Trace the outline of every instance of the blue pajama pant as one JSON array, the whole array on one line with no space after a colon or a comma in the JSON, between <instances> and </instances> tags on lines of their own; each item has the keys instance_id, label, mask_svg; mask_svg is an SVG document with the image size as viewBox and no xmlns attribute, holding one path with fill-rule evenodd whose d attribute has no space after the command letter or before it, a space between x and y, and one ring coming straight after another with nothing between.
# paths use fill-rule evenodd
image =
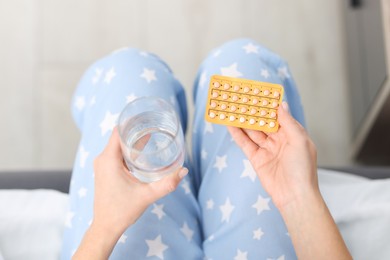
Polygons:
<instances>
[{"instance_id":1,"label":"blue pajama pant","mask_svg":"<svg viewBox=\"0 0 390 260\"><path fill-rule=\"evenodd\" d=\"M204 117L209 77L214 74L245 78L282 84L285 89L285 99L289 104L292 115L304 125L304 119L300 98L287 65L280 57L250 39L238 39L227 43L212 51L201 65L195 81L193 92L195 111L192 133L192 158L187 158L185 165L191 170L174 192L152 204L135 224L126 230L117 243L110 259L296 259L291 240L280 214L258 180L256 174L248 160L232 139L225 126L211 124L204 121ZM77 248L93 217L93 160L105 147L120 112L127 103L138 97L145 96L159 96L172 103L179 115L184 132L187 127L187 106L183 87L166 64L153 54L131 48L125 48L117 51L98 61L89 68L82 78L74 95L72 109L74 119L82 134L73 170L70 191L70 208L66 218L62 254L62 259L70 259Z\"/></svg>"}]
</instances>

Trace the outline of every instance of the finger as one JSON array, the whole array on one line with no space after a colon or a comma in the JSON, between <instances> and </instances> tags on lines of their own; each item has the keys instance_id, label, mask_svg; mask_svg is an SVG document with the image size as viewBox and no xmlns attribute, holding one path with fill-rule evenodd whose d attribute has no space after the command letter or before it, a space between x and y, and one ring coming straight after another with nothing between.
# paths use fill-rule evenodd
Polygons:
<instances>
[{"instance_id":1,"label":"finger","mask_svg":"<svg viewBox=\"0 0 390 260\"><path fill-rule=\"evenodd\" d=\"M151 190L151 203L161 198L174 191L177 187L180 182L188 173L188 169L184 167L179 169L175 172L165 177L158 181L146 184L150 186Z\"/></svg>"},{"instance_id":2,"label":"finger","mask_svg":"<svg viewBox=\"0 0 390 260\"><path fill-rule=\"evenodd\" d=\"M267 138L267 136L264 132L255 130L247 129L243 129L243 130L250 139L258 145L258 146L263 147L263 145Z\"/></svg>"},{"instance_id":3,"label":"finger","mask_svg":"<svg viewBox=\"0 0 390 260\"><path fill-rule=\"evenodd\" d=\"M112 134L110 138L108 143L105 148L104 151L105 154L110 155L116 157L122 157L121 152L120 142L120 138L119 133L117 127L115 127L112 132Z\"/></svg>"},{"instance_id":4,"label":"finger","mask_svg":"<svg viewBox=\"0 0 390 260\"><path fill-rule=\"evenodd\" d=\"M280 107L279 105L278 112L278 120L281 127L281 130L285 132L287 136L292 137L298 135L296 134L301 134L304 129L291 115L288 110L288 104L284 101Z\"/></svg>"},{"instance_id":5,"label":"finger","mask_svg":"<svg viewBox=\"0 0 390 260\"><path fill-rule=\"evenodd\" d=\"M240 128L229 126L228 125L228 130L238 146L242 149L246 156L249 157L258 150L259 146Z\"/></svg>"}]
</instances>

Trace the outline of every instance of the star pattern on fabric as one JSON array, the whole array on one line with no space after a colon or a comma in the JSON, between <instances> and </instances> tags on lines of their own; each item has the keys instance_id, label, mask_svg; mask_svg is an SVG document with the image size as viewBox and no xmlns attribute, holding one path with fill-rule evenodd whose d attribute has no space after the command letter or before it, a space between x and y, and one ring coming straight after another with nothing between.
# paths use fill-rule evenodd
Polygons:
<instances>
[{"instance_id":1,"label":"star pattern on fabric","mask_svg":"<svg viewBox=\"0 0 390 260\"><path fill-rule=\"evenodd\" d=\"M255 203L251 206L256 209L257 213L257 215L260 215L263 211L268 210L270 210L269 204L270 198L264 198L260 195L259 195L257 200L256 203Z\"/></svg>"},{"instance_id":2,"label":"star pattern on fabric","mask_svg":"<svg viewBox=\"0 0 390 260\"><path fill-rule=\"evenodd\" d=\"M191 190L190 189L189 182L186 180L182 181L181 187L184 189L185 194L190 194Z\"/></svg>"},{"instance_id":3,"label":"star pattern on fabric","mask_svg":"<svg viewBox=\"0 0 390 260\"><path fill-rule=\"evenodd\" d=\"M183 225L180 229L183 234L184 234L188 241L191 241L193 236L194 232L192 229L191 230L185 221Z\"/></svg>"},{"instance_id":4,"label":"star pattern on fabric","mask_svg":"<svg viewBox=\"0 0 390 260\"><path fill-rule=\"evenodd\" d=\"M257 228L259 229L253 230L253 239L260 240L261 238L264 234L261 228Z\"/></svg>"},{"instance_id":5,"label":"star pattern on fabric","mask_svg":"<svg viewBox=\"0 0 390 260\"><path fill-rule=\"evenodd\" d=\"M224 204L219 207L222 213L222 217L221 222L228 222L230 221L230 217L235 207L232 205L229 198L227 198Z\"/></svg>"},{"instance_id":6,"label":"star pattern on fabric","mask_svg":"<svg viewBox=\"0 0 390 260\"><path fill-rule=\"evenodd\" d=\"M118 243L120 243L125 244L128 236L124 234L122 234L118 241Z\"/></svg>"},{"instance_id":7,"label":"star pattern on fabric","mask_svg":"<svg viewBox=\"0 0 390 260\"><path fill-rule=\"evenodd\" d=\"M282 67L279 67L278 70L278 76L283 80L287 78L290 78L290 75L286 66Z\"/></svg>"},{"instance_id":8,"label":"star pattern on fabric","mask_svg":"<svg viewBox=\"0 0 390 260\"><path fill-rule=\"evenodd\" d=\"M253 43L248 43L248 44L242 47L245 51L247 54L252 53L258 53L258 49L259 47L255 45L251 44Z\"/></svg>"},{"instance_id":9,"label":"star pattern on fabric","mask_svg":"<svg viewBox=\"0 0 390 260\"><path fill-rule=\"evenodd\" d=\"M214 132L212 124L209 122L205 122L204 134L205 133L209 133L207 132L212 133Z\"/></svg>"},{"instance_id":10,"label":"star pattern on fabric","mask_svg":"<svg viewBox=\"0 0 390 260\"><path fill-rule=\"evenodd\" d=\"M133 101L138 98L137 96L132 93L130 95L126 96L126 102L127 104Z\"/></svg>"},{"instance_id":11,"label":"star pattern on fabric","mask_svg":"<svg viewBox=\"0 0 390 260\"><path fill-rule=\"evenodd\" d=\"M164 204L153 204L153 208L154 207L151 211L153 213L157 216L160 221L165 215L166 215L164 211L163 212Z\"/></svg>"},{"instance_id":12,"label":"star pattern on fabric","mask_svg":"<svg viewBox=\"0 0 390 260\"><path fill-rule=\"evenodd\" d=\"M235 77L240 77L244 75L239 71L237 69L237 63L234 63L227 67L221 67L220 70L222 75L224 76Z\"/></svg>"},{"instance_id":13,"label":"star pattern on fabric","mask_svg":"<svg viewBox=\"0 0 390 260\"><path fill-rule=\"evenodd\" d=\"M95 73L93 77L92 78L92 82L94 85L98 83L100 79L103 72L103 69L99 68L95 68Z\"/></svg>"},{"instance_id":14,"label":"star pattern on fabric","mask_svg":"<svg viewBox=\"0 0 390 260\"><path fill-rule=\"evenodd\" d=\"M162 240L161 235L159 235L153 240L145 240L145 241L147 244L148 248L147 257L154 256L155 256L161 259L165 259L164 258L163 254L165 250L169 248L167 245L162 242Z\"/></svg>"},{"instance_id":15,"label":"star pattern on fabric","mask_svg":"<svg viewBox=\"0 0 390 260\"><path fill-rule=\"evenodd\" d=\"M256 178L256 174L255 170L254 170L252 165L249 160L245 160L247 159L243 160L244 165L244 169L240 177L241 178L247 177L250 178L251 181L254 182Z\"/></svg>"},{"instance_id":16,"label":"star pattern on fabric","mask_svg":"<svg viewBox=\"0 0 390 260\"><path fill-rule=\"evenodd\" d=\"M216 50L213 54L213 56L214 58L219 56L222 52L222 51L223 50L220 49Z\"/></svg>"},{"instance_id":17,"label":"star pattern on fabric","mask_svg":"<svg viewBox=\"0 0 390 260\"><path fill-rule=\"evenodd\" d=\"M207 200L206 204L206 208L211 210L212 209L214 208L214 201L212 199L208 199L210 200Z\"/></svg>"},{"instance_id":18,"label":"star pattern on fabric","mask_svg":"<svg viewBox=\"0 0 390 260\"><path fill-rule=\"evenodd\" d=\"M104 80L105 83L110 84L112 80L116 75L116 73L114 67L111 67L109 71L106 72Z\"/></svg>"},{"instance_id":19,"label":"star pattern on fabric","mask_svg":"<svg viewBox=\"0 0 390 260\"><path fill-rule=\"evenodd\" d=\"M155 70L151 70L147 68L143 68L143 73L139 76L145 79L148 83L151 83L154 79L154 81L158 81L157 80L155 73Z\"/></svg>"},{"instance_id":20,"label":"star pattern on fabric","mask_svg":"<svg viewBox=\"0 0 390 260\"><path fill-rule=\"evenodd\" d=\"M268 79L268 78L270 75L268 70L266 69L262 69L260 74L262 74L260 75L266 79Z\"/></svg>"},{"instance_id":21,"label":"star pattern on fabric","mask_svg":"<svg viewBox=\"0 0 390 260\"><path fill-rule=\"evenodd\" d=\"M204 72L202 72L200 77L199 84L201 88L204 88L207 78L207 74Z\"/></svg>"},{"instance_id":22,"label":"star pattern on fabric","mask_svg":"<svg viewBox=\"0 0 390 260\"><path fill-rule=\"evenodd\" d=\"M67 213L65 219L65 226L69 228L72 228L72 221L75 215L75 212L70 211L68 212Z\"/></svg>"},{"instance_id":23,"label":"star pattern on fabric","mask_svg":"<svg viewBox=\"0 0 390 260\"><path fill-rule=\"evenodd\" d=\"M283 255L282 255L276 259L274 258L267 258L267 260L285 260L285 256Z\"/></svg>"},{"instance_id":24,"label":"star pattern on fabric","mask_svg":"<svg viewBox=\"0 0 390 260\"><path fill-rule=\"evenodd\" d=\"M92 96L90 100L89 105L92 106L95 104L96 104L96 96Z\"/></svg>"},{"instance_id":25,"label":"star pattern on fabric","mask_svg":"<svg viewBox=\"0 0 390 260\"><path fill-rule=\"evenodd\" d=\"M119 114L113 114L109 111L107 111L103 120L100 124L101 131L101 135L103 136L108 132L112 131L116 124Z\"/></svg>"},{"instance_id":26,"label":"star pattern on fabric","mask_svg":"<svg viewBox=\"0 0 390 260\"><path fill-rule=\"evenodd\" d=\"M201 152L201 158L204 160L208 159L207 158L208 153L207 152L205 149L202 149Z\"/></svg>"},{"instance_id":27,"label":"star pattern on fabric","mask_svg":"<svg viewBox=\"0 0 390 260\"><path fill-rule=\"evenodd\" d=\"M86 149L82 146L80 146L79 151L79 166L82 168L86 167L85 166L86 161L89 155L89 152L85 150Z\"/></svg>"},{"instance_id":28,"label":"star pattern on fabric","mask_svg":"<svg viewBox=\"0 0 390 260\"><path fill-rule=\"evenodd\" d=\"M83 198L87 195L87 191L88 191L85 187L81 187L78 191L78 194L79 198Z\"/></svg>"},{"instance_id":29,"label":"star pattern on fabric","mask_svg":"<svg viewBox=\"0 0 390 260\"><path fill-rule=\"evenodd\" d=\"M220 173L221 173L223 169L227 167L226 161L227 157L227 155L223 155L225 156L216 156L216 161L213 167L213 168L217 168Z\"/></svg>"},{"instance_id":30,"label":"star pattern on fabric","mask_svg":"<svg viewBox=\"0 0 390 260\"><path fill-rule=\"evenodd\" d=\"M247 260L247 256L248 252L244 252L239 249L237 249L237 253L235 257L234 256L234 260Z\"/></svg>"},{"instance_id":31,"label":"star pattern on fabric","mask_svg":"<svg viewBox=\"0 0 390 260\"><path fill-rule=\"evenodd\" d=\"M85 97L83 96L78 96L78 98L77 96L74 104L76 108L80 111L82 111L84 108L86 104Z\"/></svg>"},{"instance_id":32,"label":"star pattern on fabric","mask_svg":"<svg viewBox=\"0 0 390 260\"><path fill-rule=\"evenodd\" d=\"M148 53L144 51L140 51L139 54L144 57L148 57L150 55Z\"/></svg>"}]
</instances>

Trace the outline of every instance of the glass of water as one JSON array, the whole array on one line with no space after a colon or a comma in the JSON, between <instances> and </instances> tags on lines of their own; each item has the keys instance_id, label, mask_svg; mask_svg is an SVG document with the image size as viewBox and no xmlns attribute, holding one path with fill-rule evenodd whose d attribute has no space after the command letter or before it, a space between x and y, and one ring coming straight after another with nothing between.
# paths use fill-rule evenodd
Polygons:
<instances>
[{"instance_id":1,"label":"glass of water","mask_svg":"<svg viewBox=\"0 0 390 260\"><path fill-rule=\"evenodd\" d=\"M160 98L154 97L142 97L131 102L124 108L119 117L118 124L118 128L121 139L121 146L124 159L128 168L135 177L143 182L154 182L175 171L183 165L185 154L185 146L183 133L179 118L173 107L166 101Z\"/></svg>"}]
</instances>

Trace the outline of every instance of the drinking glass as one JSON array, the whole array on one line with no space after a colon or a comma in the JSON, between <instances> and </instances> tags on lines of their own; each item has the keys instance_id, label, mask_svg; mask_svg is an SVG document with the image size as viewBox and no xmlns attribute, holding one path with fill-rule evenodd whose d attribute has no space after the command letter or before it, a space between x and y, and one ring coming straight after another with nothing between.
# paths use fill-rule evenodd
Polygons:
<instances>
[{"instance_id":1,"label":"drinking glass","mask_svg":"<svg viewBox=\"0 0 390 260\"><path fill-rule=\"evenodd\" d=\"M185 154L185 146L183 133L179 118L175 110L169 103L162 99L157 97L142 97L131 102L124 108L119 117L118 124L118 128L121 141L121 147L123 156L126 164L131 173L138 179L143 182L154 182L175 171L183 165Z\"/></svg>"}]
</instances>

